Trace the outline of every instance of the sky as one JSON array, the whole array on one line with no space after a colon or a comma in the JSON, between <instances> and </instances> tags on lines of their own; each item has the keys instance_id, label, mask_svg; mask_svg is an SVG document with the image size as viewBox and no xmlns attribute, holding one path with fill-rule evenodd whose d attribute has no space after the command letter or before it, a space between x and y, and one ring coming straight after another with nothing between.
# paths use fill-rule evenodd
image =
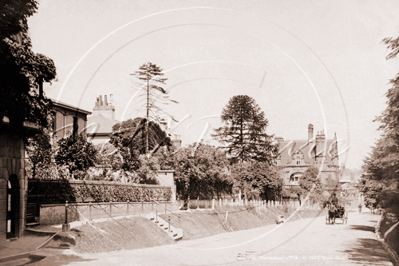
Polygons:
<instances>
[{"instance_id":1,"label":"sky","mask_svg":"<svg viewBox=\"0 0 399 266\"><path fill-rule=\"evenodd\" d=\"M267 132L286 139L306 139L308 124L313 124L315 133L323 130L327 138L333 138L335 133L339 141L340 163L349 168L360 168L363 160L380 134L377 129L379 124L373 121L386 107L385 93L390 87L388 83L399 71L397 59L385 60L389 52L382 43L383 38L399 36L399 21L395 18L399 11L399 2L394 0L379 1L315 0L294 1L260 0L197 1L141 0L134 1L124 0L42 0L36 13L28 21L34 52L41 53L53 59L57 68L57 81L45 85L45 94L50 97L92 112L97 96L113 94L113 104L116 108L116 119L120 121L145 115L141 94L143 90L132 74L145 62L154 63L162 68L167 79L165 87L171 98L179 102L163 108L179 122L171 122L172 134L180 135L184 146L200 139L211 140L212 129L220 126L220 115L223 108L234 95L250 95L263 110L269 122Z\"/></svg>"}]
</instances>

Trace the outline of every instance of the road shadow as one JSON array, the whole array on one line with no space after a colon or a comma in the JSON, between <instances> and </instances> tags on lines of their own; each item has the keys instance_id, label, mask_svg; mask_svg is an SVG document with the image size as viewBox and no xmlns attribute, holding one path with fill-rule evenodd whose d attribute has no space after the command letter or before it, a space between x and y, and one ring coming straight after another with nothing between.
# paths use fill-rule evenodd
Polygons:
<instances>
[{"instance_id":1,"label":"road shadow","mask_svg":"<svg viewBox=\"0 0 399 266\"><path fill-rule=\"evenodd\" d=\"M350 225L348 229L351 230L357 230L364 231L373 232L373 233L375 232L375 228L373 226L357 225Z\"/></svg>"},{"instance_id":2,"label":"road shadow","mask_svg":"<svg viewBox=\"0 0 399 266\"><path fill-rule=\"evenodd\" d=\"M389 257L383 248L381 243L377 240L368 238L360 238L354 246L350 249L343 251L348 255L348 259L357 263L361 265L379 265L384 262L391 262ZM360 230L362 229L357 229Z\"/></svg>"}]
</instances>

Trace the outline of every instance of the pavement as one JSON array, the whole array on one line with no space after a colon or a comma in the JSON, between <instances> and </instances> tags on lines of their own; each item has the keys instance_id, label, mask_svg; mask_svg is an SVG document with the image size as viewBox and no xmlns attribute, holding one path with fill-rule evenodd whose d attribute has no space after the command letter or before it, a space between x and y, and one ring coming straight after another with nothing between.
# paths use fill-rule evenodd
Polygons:
<instances>
[{"instance_id":1,"label":"pavement","mask_svg":"<svg viewBox=\"0 0 399 266\"><path fill-rule=\"evenodd\" d=\"M14 265L22 265L22 263L32 262L32 257L29 258L32 253L36 252L38 247L39 247L48 240L50 236L24 236L13 241L5 241L0 244L0 265L13 265L10 261L15 261L19 263L15 264ZM37 257L34 259L33 260L37 260Z\"/></svg>"}]
</instances>

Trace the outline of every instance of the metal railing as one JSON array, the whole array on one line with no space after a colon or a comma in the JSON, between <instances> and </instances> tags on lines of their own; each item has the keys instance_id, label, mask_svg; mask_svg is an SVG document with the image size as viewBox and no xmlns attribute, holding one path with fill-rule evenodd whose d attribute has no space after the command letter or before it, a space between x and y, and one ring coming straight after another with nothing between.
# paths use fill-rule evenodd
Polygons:
<instances>
[{"instance_id":1,"label":"metal railing","mask_svg":"<svg viewBox=\"0 0 399 266\"><path fill-rule=\"evenodd\" d=\"M155 222L157 222L158 217L158 213L159 209L157 207L159 206L164 207L164 212L166 217L167 215L168 223L168 230L170 233L170 227L171 215L177 216L179 225L180 228L181 215L180 213L176 214L171 211L167 210L167 205L165 201L165 204L160 203L155 200L152 199L151 202L156 204L155 213ZM169 212L169 216L168 214Z\"/></svg>"}]
</instances>

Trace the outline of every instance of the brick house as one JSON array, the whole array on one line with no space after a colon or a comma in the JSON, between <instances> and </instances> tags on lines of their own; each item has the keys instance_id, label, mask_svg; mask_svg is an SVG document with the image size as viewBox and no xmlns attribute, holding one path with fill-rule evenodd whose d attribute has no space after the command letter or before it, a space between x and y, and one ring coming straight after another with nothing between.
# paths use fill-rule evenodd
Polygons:
<instances>
[{"instance_id":1,"label":"brick house","mask_svg":"<svg viewBox=\"0 0 399 266\"><path fill-rule=\"evenodd\" d=\"M323 131L317 133L315 137L313 137L313 124L308 124L308 139L283 141L285 140L280 137L275 137L279 144L279 155L277 161L277 165L282 167L281 173L284 180L284 186L298 186L301 177L308 167L313 166L319 168L322 166L320 177L322 182L328 178L339 180L340 169L339 164L337 141L336 134L333 139L326 139L325 135Z\"/></svg>"}]
</instances>

